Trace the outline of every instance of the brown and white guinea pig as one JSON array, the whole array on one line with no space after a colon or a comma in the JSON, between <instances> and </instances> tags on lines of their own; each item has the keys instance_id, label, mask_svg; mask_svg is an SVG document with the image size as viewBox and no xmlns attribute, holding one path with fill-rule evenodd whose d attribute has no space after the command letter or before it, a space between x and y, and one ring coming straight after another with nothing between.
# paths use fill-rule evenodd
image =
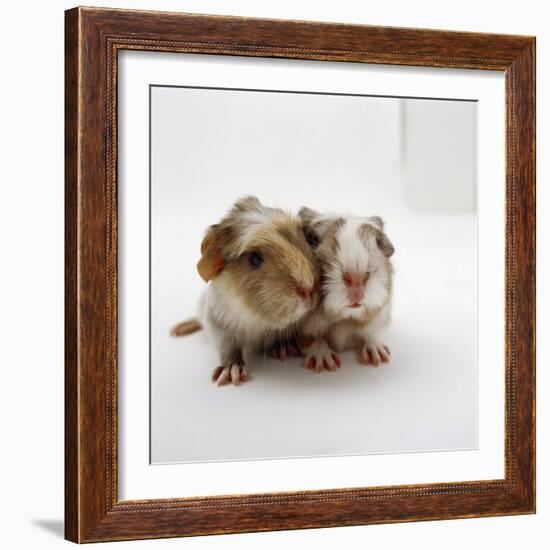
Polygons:
<instances>
[{"instance_id":1,"label":"brown and white guinea pig","mask_svg":"<svg viewBox=\"0 0 550 550\"><path fill-rule=\"evenodd\" d=\"M237 201L220 223L209 227L201 245L201 258L197 266L199 274L209 284L201 301L199 319L181 323L172 330L172 335L184 335L205 326L216 344L220 355L220 365L213 371L212 380L220 386L230 383L237 385L248 380L249 372L244 362L244 351L264 351L288 338L296 329L297 322L316 306L320 275L315 256L303 233L300 219L279 209L266 207L255 197L247 197Z\"/></svg>"},{"instance_id":2,"label":"brown and white guinea pig","mask_svg":"<svg viewBox=\"0 0 550 550\"><path fill-rule=\"evenodd\" d=\"M390 258L394 252L394 248L384 231L384 223L380 217L361 217L321 214L308 208L302 208L299 213L308 241L314 250L321 268L322 276L320 304L301 322L301 337L302 347L306 355L305 367L318 372L325 370L333 371L340 367L341 360L337 352L351 349L356 351L358 360L362 363L377 366L382 362L389 362L390 350L380 339L380 332L390 322L393 270Z\"/></svg>"}]
</instances>

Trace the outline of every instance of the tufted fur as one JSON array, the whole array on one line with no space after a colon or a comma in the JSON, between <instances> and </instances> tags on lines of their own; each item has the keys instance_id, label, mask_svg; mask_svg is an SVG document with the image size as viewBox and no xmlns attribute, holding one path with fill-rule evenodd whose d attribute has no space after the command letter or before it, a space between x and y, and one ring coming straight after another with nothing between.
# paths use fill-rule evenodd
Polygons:
<instances>
[{"instance_id":1,"label":"tufted fur","mask_svg":"<svg viewBox=\"0 0 550 550\"><path fill-rule=\"evenodd\" d=\"M322 271L321 302L317 308L306 316L301 324L301 333L303 338L313 343L317 340L327 340L335 350L356 349L360 357L365 359L366 349L374 346L377 351L373 351L374 359L385 360L385 346L378 341L378 333L390 321L393 271L390 259L395 250L384 231L384 223L380 217L361 217L321 214L304 207L299 214L309 235ZM346 272L357 273L369 273L360 307L351 307L349 296L343 277ZM321 365L316 365L315 370L331 369L331 359L324 354ZM306 367L310 361L312 354L307 354Z\"/></svg>"},{"instance_id":2,"label":"tufted fur","mask_svg":"<svg viewBox=\"0 0 550 550\"><path fill-rule=\"evenodd\" d=\"M280 339L285 338L296 330L296 324L315 304L315 296L309 304L296 293L299 288L316 289L319 285L319 272L314 255L304 236L299 218L281 210L265 207L256 197L247 197L238 201L220 222L208 228L201 247L201 257L197 265L198 272L209 285L201 301L200 313L201 323L212 336L220 352L221 366L215 370L213 378L220 385L231 382L237 384L248 379L248 370L244 366L243 353L245 349L264 349ZM264 261L260 266L254 266L250 259L253 254L259 255Z\"/></svg>"}]
</instances>

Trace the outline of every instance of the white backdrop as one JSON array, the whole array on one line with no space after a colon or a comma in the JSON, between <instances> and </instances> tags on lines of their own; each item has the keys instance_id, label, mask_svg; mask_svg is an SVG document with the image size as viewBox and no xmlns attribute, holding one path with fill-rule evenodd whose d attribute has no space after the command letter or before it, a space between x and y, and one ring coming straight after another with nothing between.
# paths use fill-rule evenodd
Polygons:
<instances>
[{"instance_id":1,"label":"white backdrop","mask_svg":"<svg viewBox=\"0 0 550 550\"><path fill-rule=\"evenodd\" d=\"M70 548L62 538L63 496L63 62L63 10L75 5L71 1L44 2L33 1L22 4L10 3L3 8L5 19L14 23L6 26L0 38L4 52L18 53L4 57L3 75L11 80L1 88L3 131L3 183L8 195L0 203L3 256L2 284L2 314L4 393L1 402L4 443L1 464L3 541L8 548ZM550 521L550 479L543 464L548 462L550 394L544 366L547 362L547 343L539 336L538 403L538 515L528 516L241 535L232 535L191 539L120 543L120 547L211 549L297 548L306 545L354 548L382 545L386 548L461 549L488 541L502 549L514 549L528 542L530 548L543 549L547 544L542 539ZM466 0L447 9L437 0L397 1L390 3L361 3L351 0L318 2L231 0L157 0L113 0L106 2L90 0L87 4L137 8L409 26L491 32L537 34L538 94L542 99L550 94L550 45L545 4L534 0L525 0L519 10L516 2ZM541 184L538 192L539 218L539 282L543 279L543 263L548 266L548 227L540 213L550 211L549 196ZM538 152L550 149L548 101L538 104ZM538 301L545 309L539 308L539 335L547 333L548 292L539 284ZM547 180L549 161L540 153L538 163L538 181ZM24 19L27 26L24 41L18 22Z\"/></svg>"},{"instance_id":2,"label":"white backdrop","mask_svg":"<svg viewBox=\"0 0 550 550\"><path fill-rule=\"evenodd\" d=\"M153 463L353 454L474 449L478 447L477 336L477 102L183 88L153 86L151 95L151 454ZM344 355L344 367L334 375L316 376L302 368L303 359L288 359L284 365L263 356L249 359L253 380L243 388L218 388L210 382L210 372L219 362L217 351L204 332L176 339L169 336L169 328L180 320L194 316L205 285L195 267L206 226L217 222L237 197L255 194L267 204L297 211L303 204L322 211L347 212L358 215L382 215L395 249L394 322L384 339L392 350L391 364L375 370L358 364L352 352ZM121 144L132 130L125 124L118 130ZM280 60L261 62L281 71ZM125 196L141 181L132 178ZM137 116L130 113L123 119L130 122ZM132 153L121 161L132 162Z\"/></svg>"}]
</instances>

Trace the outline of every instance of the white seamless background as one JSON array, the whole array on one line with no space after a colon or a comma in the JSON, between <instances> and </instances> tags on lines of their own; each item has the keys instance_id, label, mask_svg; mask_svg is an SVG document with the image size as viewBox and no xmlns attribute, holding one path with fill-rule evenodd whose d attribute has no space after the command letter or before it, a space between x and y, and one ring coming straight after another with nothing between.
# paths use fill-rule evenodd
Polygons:
<instances>
[{"instance_id":1,"label":"white seamless background","mask_svg":"<svg viewBox=\"0 0 550 550\"><path fill-rule=\"evenodd\" d=\"M477 449L478 444L477 277L477 102L202 88L151 86L151 404L151 463L173 463ZM336 376L314 376L303 368L303 358L278 361L261 354L245 358L253 380L243 389L230 386L220 391L210 380L211 368L219 362L218 352L204 330L182 338L171 338L169 330L177 321L195 316L206 285L197 274L196 263L206 226L220 219L237 197L257 194L264 203L297 212L303 204L324 212L382 216L396 252L391 259L395 270L391 325L383 335L393 354L389 365L376 369L363 367L352 352L342 354L343 366Z\"/></svg>"},{"instance_id":2,"label":"white seamless background","mask_svg":"<svg viewBox=\"0 0 550 550\"><path fill-rule=\"evenodd\" d=\"M502 75L483 72L377 66L362 66L360 71L352 64L189 56L153 53L122 52L119 64L121 113L119 127L120 249L119 282L123 323L120 327L120 427L120 498L131 499L277 491L499 478L503 476L504 452L504 88ZM160 84L302 90L401 96L478 99L479 103L479 190L478 197L479 231L479 451L335 457L325 458L197 464L149 465L148 397L149 393L148 358L148 251L144 243L148 243L148 96L150 83Z\"/></svg>"}]
</instances>

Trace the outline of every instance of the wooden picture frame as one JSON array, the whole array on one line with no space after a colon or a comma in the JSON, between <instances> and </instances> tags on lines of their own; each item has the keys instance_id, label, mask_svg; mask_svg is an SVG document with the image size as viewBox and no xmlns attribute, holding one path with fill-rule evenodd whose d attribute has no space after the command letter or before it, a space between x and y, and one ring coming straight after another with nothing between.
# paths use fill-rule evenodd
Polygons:
<instances>
[{"instance_id":1,"label":"wooden picture frame","mask_svg":"<svg viewBox=\"0 0 550 550\"><path fill-rule=\"evenodd\" d=\"M535 41L534 37L367 26L76 7L66 12L65 54L66 58L65 150L66 228L65 476L65 538L75 542L89 542L429 520L535 513ZM417 485L137 501L119 501L117 487L117 113L117 53L125 49L204 54L215 54L502 71L506 78L506 224L505 477L501 479Z\"/></svg>"}]
</instances>

